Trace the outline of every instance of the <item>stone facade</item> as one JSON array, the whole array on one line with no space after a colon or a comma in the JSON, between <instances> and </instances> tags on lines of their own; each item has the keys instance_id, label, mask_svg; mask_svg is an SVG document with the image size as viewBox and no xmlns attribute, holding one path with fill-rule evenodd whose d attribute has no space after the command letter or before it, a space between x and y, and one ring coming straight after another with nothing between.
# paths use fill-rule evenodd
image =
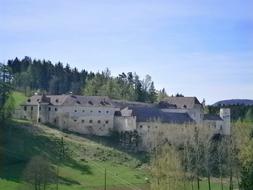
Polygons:
<instances>
[{"instance_id":1,"label":"stone facade","mask_svg":"<svg viewBox=\"0 0 253 190\"><path fill-rule=\"evenodd\" d=\"M82 134L102 136L109 136L113 132L117 132L126 139L126 145L134 141L138 146L138 150L149 150L156 146L156 142L160 144L172 139L175 133L180 133L184 126L190 124L196 124L206 126L214 131L214 133L220 133L226 135L230 134L230 109L222 109L219 115L210 115L204 114L204 106L194 97L170 97L166 99L158 104L149 104L143 103L112 100L107 97L85 96L63 95L55 95L51 96L41 95L36 95L31 97L14 112L15 118L32 120L34 122L49 123L59 127L60 129L64 129ZM139 139L137 141L137 135Z\"/></svg>"}]
</instances>

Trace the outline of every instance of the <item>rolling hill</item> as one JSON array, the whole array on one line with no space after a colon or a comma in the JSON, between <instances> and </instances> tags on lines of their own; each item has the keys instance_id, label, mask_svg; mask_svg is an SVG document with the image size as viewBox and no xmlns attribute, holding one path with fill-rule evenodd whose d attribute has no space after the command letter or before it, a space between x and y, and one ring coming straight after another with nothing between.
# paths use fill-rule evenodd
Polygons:
<instances>
[{"instance_id":1,"label":"rolling hill","mask_svg":"<svg viewBox=\"0 0 253 190\"><path fill-rule=\"evenodd\" d=\"M225 100L219 101L213 104L213 106L226 105L224 106L235 105L242 105L249 106L253 105L253 100L247 99L228 99L230 100Z\"/></svg>"}]
</instances>

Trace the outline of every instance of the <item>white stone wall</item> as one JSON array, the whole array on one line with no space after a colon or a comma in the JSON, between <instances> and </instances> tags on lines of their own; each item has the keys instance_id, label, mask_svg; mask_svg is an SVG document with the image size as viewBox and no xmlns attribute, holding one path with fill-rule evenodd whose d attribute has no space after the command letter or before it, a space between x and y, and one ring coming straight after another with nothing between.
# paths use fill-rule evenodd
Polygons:
<instances>
[{"instance_id":1,"label":"white stone wall","mask_svg":"<svg viewBox=\"0 0 253 190\"><path fill-rule=\"evenodd\" d=\"M142 151L149 151L156 147L169 141L169 142L178 143L182 140L179 136L180 135L181 135L183 130L184 130L185 125L171 124L166 123L146 122L140 122L138 123L137 124L137 131L141 138L141 142L139 144L139 150Z\"/></svg>"},{"instance_id":2,"label":"white stone wall","mask_svg":"<svg viewBox=\"0 0 253 190\"><path fill-rule=\"evenodd\" d=\"M131 131L137 130L136 129L136 117L134 116L115 116L114 119L114 130L118 132Z\"/></svg>"},{"instance_id":3,"label":"white stone wall","mask_svg":"<svg viewBox=\"0 0 253 190\"><path fill-rule=\"evenodd\" d=\"M220 116L223 120L224 121L223 126L223 134L226 135L230 135L231 131L231 120L230 109L228 108L221 108L220 111Z\"/></svg>"},{"instance_id":4,"label":"white stone wall","mask_svg":"<svg viewBox=\"0 0 253 190\"><path fill-rule=\"evenodd\" d=\"M210 128L214 130L216 134L217 133L223 133L224 124L223 120L204 120L204 122L203 122L205 126Z\"/></svg>"},{"instance_id":5,"label":"white stone wall","mask_svg":"<svg viewBox=\"0 0 253 190\"><path fill-rule=\"evenodd\" d=\"M58 126L63 129L65 129L83 134L88 134L102 136L106 136L111 134L109 133L113 130L114 122L114 116L115 112L117 109L116 108L108 107L86 107L76 106L70 107L62 106L58 108L57 112L53 112L55 107L51 106L51 113L49 119L50 123L52 123Z\"/></svg>"}]
</instances>

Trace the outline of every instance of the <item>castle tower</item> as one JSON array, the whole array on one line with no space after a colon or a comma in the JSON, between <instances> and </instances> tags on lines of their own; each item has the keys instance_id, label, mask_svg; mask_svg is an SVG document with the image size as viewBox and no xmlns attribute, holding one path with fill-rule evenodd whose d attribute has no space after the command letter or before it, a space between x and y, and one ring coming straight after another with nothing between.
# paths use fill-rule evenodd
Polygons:
<instances>
[{"instance_id":1,"label":"castle tower","mask_svg":"<svg viewBox=\"0 0 253 190\"><path fill-rule=\"evenodd\" d=\"M220 116L223 120L223 126L222 130L224 135L230 135L231 128L230 126L231 122L230 115L230 109L228 108L221 108L220 111Z\"/></svg>"}]
</instances>

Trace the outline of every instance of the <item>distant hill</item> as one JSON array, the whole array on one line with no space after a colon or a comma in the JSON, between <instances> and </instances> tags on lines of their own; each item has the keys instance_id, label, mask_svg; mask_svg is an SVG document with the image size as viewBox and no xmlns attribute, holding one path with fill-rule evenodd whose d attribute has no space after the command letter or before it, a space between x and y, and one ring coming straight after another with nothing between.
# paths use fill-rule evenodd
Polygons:
<instances>
[{"instance_id":1,"label":"distant hill","mask_svg":"<svg viewBox=\"0 0 253 190\"><path fill-rule=\"evenodd\" d=\"M225 100L219 101L213 104L213 106L226 105L224 106L235 105L247 105L245 106L249 105L253 105L253 100L247 99L228 99L230 100Z\"/></svg>"}]
</instances>

